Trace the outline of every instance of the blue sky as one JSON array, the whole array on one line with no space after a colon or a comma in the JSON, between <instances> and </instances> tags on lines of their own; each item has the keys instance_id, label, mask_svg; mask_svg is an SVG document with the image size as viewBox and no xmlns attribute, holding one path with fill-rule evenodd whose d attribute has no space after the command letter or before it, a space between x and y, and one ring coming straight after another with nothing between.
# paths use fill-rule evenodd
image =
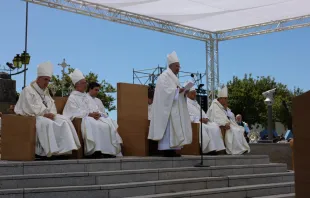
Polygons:
<instances>
[{"instance_id":1,"label":"blue sky","mask_svg":"<svg viewBox=\"0 0 310 198\"><path fill-rule=\"evenodd\" d=\"M183 70L193 72L205 72L205 46L203 42L161 33L84 16L36 5L29 3L28 51L31 55L31 61L27 75L27 85L36 78L36 65L49 59L54 65L54 73L59 75L62 68L56 65L66 58L67 63L85 73L92 71L99 74L99 79L105 79L115 86L117 82L132 82L132 69L144 69L166 64L166 55L174 50L177 52ZM278 81L288 85L291 90L295 86L306 90L310 90L310 82L309 78L310 70L309 48L310 44L310 27L283 32L222 42L219 46L220 60L220 83L226 83L234 76L243 77L245 73L251 73L255 76L265 76L270 75ZM12 62L13 57L24 50L25 8L25 2L18 0L0 0L0 65L5 65L6 61ZM20 91L23 85L23 74L13 78L17 81L17 90ZM114 111L111 115L115 119L116 115Z\"/></svg>"}]
</instances>

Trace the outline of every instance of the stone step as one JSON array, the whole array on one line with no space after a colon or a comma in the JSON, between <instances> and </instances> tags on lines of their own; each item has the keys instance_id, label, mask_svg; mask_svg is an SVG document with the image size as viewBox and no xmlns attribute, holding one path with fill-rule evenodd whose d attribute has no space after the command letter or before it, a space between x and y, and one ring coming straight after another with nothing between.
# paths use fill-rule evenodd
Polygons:
<instances>
[{"instance_id":1,"label":"stone step","mask_svg":"<svg viewBox=\"0 0 310 198\"><path fill-rule=\"evenodd\" d=\"M216 198L220 197L227 198L244 198L260 196L268 196L294 192L294 182L286 182L284 183L275 183L252 185L233 187L225 187L209 189L204 189L208 186L201 186L201 189L197 190L187 190L188 188L182 189L174 193L167 193L155 194L157 188L157 192L163 191L167 191L169 187L163 186L155 188L154 186L152 191L147 184L138 188L134 188L122 189L124 184L119 185L118 189L110 187L107 185L102 186L98 185L90 186L61 187L45 188L26 188L22 189L0 190L0 197L9 197L32 198L47 198L51 197L64 198L82 198L86 197L99 198L114 198L123 197L148 198L176 198L201 197ZM186 184L182 186L185 187L192 184ZM135 194L140 194L139 196L135 196Z\"/></svg>"},{"instance_id":2,"label":"stone step","mask_svg":"<svg viewBox=\"0 0 310 198\"><path fill-rule=\"evenodd\" d=\"M266 173L287 173L287 168L286 164L255 164L251 165L236 165L220 166L202 167L204 168L188 167L173 168L153 169L129 170L114 171L92 172L60 173L40 174L18 175L0 176L0 188L3 189L26 188L43 187L68 186L75 186L113 184L119 183L138 182L165 180L206 177L221 177L230 175L232 184L238 185L242 181L238 181L238 177L233 177L233 175L261 174ZM246 176L242 179L251 181L250 177L246 179Z\"/></svg>"},{"instance_id":3,"label":"stone step","mask_svg":"<svg viewBox=\"0 0 310 198\"><path fill-rule=\"evenodd\" d=\"M273 195L271 196L255 197L256 198L295 198L295 193L290 193L288 194Z\"/></svg>"},{"instance_id":4,"label":"stone step","mask_svg":"<svg viewBox=\"0 0 310 198\"><path fill-rule=\"evenodd\" d=\"M244 186L232 187L228 187L212 189L185 191L174 193L168 193L148 195L138 196L134 196L136 197L131 196L131 198L187 198L191 197L196 198L204 197L213 198L247 198L261 196L268 196L275 197L273 196L285 193L294 193L294 182L286 182L284 183L276 183L264 184Z\"/></svg>"},{"instance_id":5,"label":"stone step","mask_svg":"<svg viewBox=\"0 0 310 198\"><path fill-rule=\"evenodd\" d=\"M109 171L122 170L146 169L159 168L188 167L200 162L200 156L184 156L179 158L150 157L125 157L113 159L92 159L70 160L46 161L22 162L0 161L0 175L12 175L33 174L56 173L79 172ZM224 155L222 156L204 156L204 164L212 166L234 165L251 164L269 164L269 157L264 155L244 155L238 156Z\"/></svg>"}]
</instances>

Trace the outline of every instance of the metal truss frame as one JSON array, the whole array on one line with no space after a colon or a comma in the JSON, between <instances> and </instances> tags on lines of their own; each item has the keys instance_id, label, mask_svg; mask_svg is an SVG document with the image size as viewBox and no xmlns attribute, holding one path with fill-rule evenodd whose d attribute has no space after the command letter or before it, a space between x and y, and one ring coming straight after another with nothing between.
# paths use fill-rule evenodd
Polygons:
<instances>
[{"instance_id":1,"label":"metal truss frame","mask_svg":"<svg viewBox=\"0 0 310 198\"><path fill-rule=\"evenodd\" d=\"M183 25L168 21L158 19L125 11L94 3L89 3L83 0L23 0L32 3L48 7L62 10L75 13L93 17L110 21L129 25L161 32L175 35L203 41L209 38L211 32Z\"/></svg>"},{"instance_id":2,"label":"metal truss frame","mask_svg":"<svg viewBox=\"0 0 310 198\"><path fill-rule=\"evenodd\" d=\"M274 21L242 27L230 29L222 31L213 32L195 28L168 21L158 19L125 11L98 4L88 2L84 0L22 0L32 3L48 7L84 15L97 18L147 29L170 34L198 40L206 42L206 85L209 98L209 105L216 96L216 92L219 85L219 50L218 45L219 41L222 41L258 35L288 30L310 26L310 15Z\"/></svg>"},{"instance_id":3,"label":"metal truss frame","mask_svg":"<svg viewBox=\"0 0 310 198\"><path fill-rule=\"evenodd\" d=\"M252 25L243 27L230 29L216 32L218 36L219 41L222 41L234 39L246 37L259 35L289 30L306 27L310 27L310 15L306 15L304 16L298 17L280 20L265 23Z\"/></svg>"},{"instance_id":4,"label":"metal truss frame","mask_svg":"<svg viewBox=\"0 0 310 198\"><path fill-rule=\"evenodd\" d=\"M218 45L219 41L217 37L217 35L215 35L215 37L210 40L206 41L205 45L206 49L206 82L207 82L206 86L209 106L210 106L212 102L216 97L216 92L220 85L219 84L219 49Z\"/></svg>"},{"instance_id":5,"label":"metal truss frame","mask_svg":"<svg viewBox=\"0 0 310 198\"><path fill-rule=\"evenodd\" d=\"M155 83L159 76L166 68L167 67L162 67L158 66L154 68L153 68L138 70L133 69L133 84L135 84L137 82L142 85L153 85L157 84ZM190 72L180 71L178 75L178 79L179 78L181 83L183 83L182 80L186 78L187 81L190 77L194 79L195 79L195 83L198 87L199 84L202 84L203 79L206 75L206 73L200 73L197 71L196 73Z\"/></svg>"}]
</instances>

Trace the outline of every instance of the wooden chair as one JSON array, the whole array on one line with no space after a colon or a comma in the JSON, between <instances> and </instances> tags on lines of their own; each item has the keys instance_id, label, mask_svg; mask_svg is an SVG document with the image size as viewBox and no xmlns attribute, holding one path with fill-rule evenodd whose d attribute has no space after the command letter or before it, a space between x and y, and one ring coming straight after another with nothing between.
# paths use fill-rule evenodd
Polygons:
<instances>
[{"instance_id":1,"label":"wooden chair","mask_svg":"<svg viewBox=\"0 0 310 198\"><path fill-rule=\"evenodd\" d=\"M198 123L191 123L192 127L192 143L188 145L185 145L181 150L181 154L184 155L200 155L200 142L199 144L200 128L199 130L200 124Z\"/></svg>"},{"instance_id":2,"label":"wooden chair","mask_svg":"<svg viewBox=\"0 0 310 198\"><path fill-rule=\"evenodd\" d=\"M2 125L1 156L1 160L24 161L31 161L35 160L36 131L36 119L35 117L15 115L11 114L7 114L2 116ZM81 126L81 119L76 119L72 122L75 127L79 138L81 143L81 147L78 151L74 151L72 157L78 158L82 158L84 149L83 145L83 141L80 128ZM65 104L68 98L54 97L56 107L58 113L62 113Z\"/></svg>"}]
</instances>

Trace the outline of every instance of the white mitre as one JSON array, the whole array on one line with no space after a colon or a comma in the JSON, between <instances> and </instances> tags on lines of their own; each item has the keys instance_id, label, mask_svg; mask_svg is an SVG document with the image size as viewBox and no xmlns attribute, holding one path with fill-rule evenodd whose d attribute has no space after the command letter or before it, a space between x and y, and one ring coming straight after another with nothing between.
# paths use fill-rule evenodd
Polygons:
<instances>
[{"instance_id":1,"label":"white mitre","mask_svg":"<svg viewBox=\"0 0 310 198\"><path fill-rule=\"evenodd\" d=\"M193 87L188 90L190 91L196 91L195 86L193 86ZM184 88L189 82L193 82L191 81L186 81L183 85Z\"/></svg>"},{"instance_id":2,"label":"white mitre","mask_svg":"<svg viewBox=\"0 0 310 198\"><path fill-rule=\"evenodd\" d=\"M53 66L51 62L49 61L41 63L37 66L37 77L44 76L52 77L53 73Z\"/></svg>"},{"instance_id":3,"label":"white mitre","mask_svg":"<svg viewBox=\"0 0 310 198\"><path fill-rule=\"evenodd\" d=\"M78 82L83 79L85 79L85 77L84 77L82 72L78 69L76 69L70 74L69 75L69 76L72 81L72 82L74 85Z\"/></svg>"},{"instance_id":4,"label":"white mitre","mask_svg":"<svg viewBox=\"0 0 310 198\"><path fill-rule=\"evenodd\" d=\"M228 90L226 85L224 88L223 86L223 88L218 90L218 98L224 98L228 97Z\"/></svg>"},{"instance_id":5,"label":"white mitre","mask_svg":"<svg viewBox=\"0 0 310 198\"><path fill-rule=\"evenodd\" d=\"M171 52L173 53L167 55L167 60L168 66L169 68L169 65L174 63L179 62L179 60L175 51Z\"/></svg>"}]
</instances>

